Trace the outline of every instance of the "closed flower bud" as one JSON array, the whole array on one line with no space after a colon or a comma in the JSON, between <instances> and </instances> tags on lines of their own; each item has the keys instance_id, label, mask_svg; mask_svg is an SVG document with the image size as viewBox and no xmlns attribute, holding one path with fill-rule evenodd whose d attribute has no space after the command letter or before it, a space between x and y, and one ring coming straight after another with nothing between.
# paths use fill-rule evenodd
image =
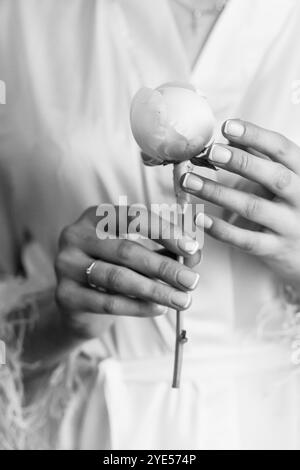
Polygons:
<instances>
[{"instance_id":1,"label":"closed flower bud","mask_svg":"<svg viewBox=\"0 0 300 470\"><path fill-rule=\"evenodd\" d=\"M179 83L167 83L154 90L147 88L140 89L133 99L131 109L131 125L133 134L143 153L144 162L149 165L159 165L163 163L182 162L198 155L211 143L214 133L215 121L213 113L205 97L195 89L192 85Z\"/></svg>"}]
</instances>

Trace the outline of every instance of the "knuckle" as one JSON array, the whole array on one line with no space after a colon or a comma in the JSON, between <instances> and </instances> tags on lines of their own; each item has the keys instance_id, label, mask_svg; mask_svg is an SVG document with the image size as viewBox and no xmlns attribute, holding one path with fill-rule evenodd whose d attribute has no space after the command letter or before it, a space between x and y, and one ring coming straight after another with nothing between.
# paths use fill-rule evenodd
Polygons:
<instances>
[{"instance_id":1,"label":"knuckle","mask_svg":"<svg viewBox=\"0 0 300 470\"><path fill-rule=\"evenodd\" d=\"M246 217L246 218L251 219L259 214L261 209L261 202L259 198L257 197L251 197L251 198L247 204L246 205L244 213Z\"/></svg>"},{"instance_id":2,"label":"knuckle","mask_svg":"<svg viewBox=\"0 0 300 470\"><path fill-rule=\"evenodd\" d=\"M163 260L160 264L159 269L159 276L161 279L165 279L170 277L170 274L172 270L170 264L167 260Z\"/></svg>"},{"instance_id":3,"label":"knuckle","mask_svg":"<svg viewBox=\"0 0 300 470\"><path fill-rule=\"evenodd\" d=\"M233 235L230 227L225 226L218 232L219 236L220 239L225 241L230 244L231 243L235 242L234 241Z\"/></svg>"},{"instance_id":4,"label":"knuckle","mask_svg":"<svg viewBox=\"0 0 300 470\"><path fill-rule=\"evenodd\" d=\"M216 184L210 184L210 183L206 185L206 193L209 198L215 201L220 201L222 198L223 193L223 189L220 185Z\"/></svg>"},{"instance_id":5,"label":"knuckle","mask_svg":"<svg viewBox=\"0 0 300 470\"><path fill-rule=\"evenodd\" d=\"M260 140L261 136L261 129L257 126L252 123L245 121L243 121L244 127L245 129L243 137L244 138L249 141L256 141Z\"/></svg>"},{"instance_id":6,"label":"knuckle","mask_svg":"<svg viewBox=\"0 0 300 470\"><path fill-rule=\"evenodd\" d=\"M104 302L103 307L104 313L110 314L113 315L117 314L117 302L115 297L111 295L107 295Z\"/></svg>"},{"instance_id":7,"label":"knuckle","mask_svg":"<svg viewBox=\"0 0 300 470\"><path fill-rule=\"evenodd\" d=\"M59 306L63 308L67 308L68 307L70 303L70 299L72 298L72 290L70 286L70 283L66 280L61 280L58 284L56 291L56 300Z\"/></svg>"},{"instance_id":8,"label":"knuckle","mask_svg":"<svg viewBox=\"0 0 300 470\"><path fill-rule=\"evenodd\" d=\"M261 139L262 135L262 131L260 127L253 125L249 125L249 123L246 127L246 134L247 132L249 137L250 136L252 141L258 141Z\"/></svg>"},{"instance_id":9,"label":"knuckle","mask_svg":"<svg viewBox=\"0 0 300 470\"><path fill-rule=\"evenodd\" d=\"M77 228L73 225L71 225L64 228L60 236L59 242L59 246L62 247L69 245L76 245L78 238L78 233Z\"/></svg>"},{"instance_id":10,"label":"knuckle","mask_svg":"<svg viewBox=\"0 0 300 470\"><path fill-rule=\"evenodd\" d=\"M147 252L145 252L143 256L140 258L141 268L144 273L148 273L149 277L154 276L157 274L157 270L152 258L152 256Z\"/></svg>"},{"instance_id":11,"label":"knuckle","mask_svg":"<svg viewBox=\"0 0 300 470\"><path fill-rule=\"evenodd\" d=\"M279 164L277 170L275 174L274 183L276 189L283 190L287 188L291 182L292 175L291 171L282 165Z\"/></svg>"},{"instance_id":12,"label":"knuckle","mask_svg":"<svg viewBox=\"0 0 300 470\"><path fill-rule=\"evenodd\" d=\"M127 240L121 240L117 250L117 255L121 262L125 263L129 261L129 259L131 259L133 255L133 243Z\"/></svg>"},{"instance_id":13,"label":"knuckle","mask_svg":"<svg viewBox=\"0 0 300 470\"><path fill-rule=\"evenodd\" d=\"M250 237L249 236L242 244L242 249L248 253L256 253L258 250L258 245L257 241Z\"/></svg>"},{"instance_id":14,"label":"knuckle","mask_svg":"<svg viewBox=\"0 0 300 470\"><path fill-rule=\"evenodd\" d=\"M216 224L214 231L215 236L220 240L231 245L235 245L236 243L236 237L233 229L231 225L229 224L222 224L219 226Z\"/></svg>"},{"instance_id":15,"label":"knuckle","mask_svg":"<svg viewBox=\"0 0 300 470\"><path fill-rule=\"evenodd\" d=\"M79 234L78 232L73 235L76 236L75 241L78 245L84 247L93 246L96 241L97 246L100 246L102 240L98 238L97 233L97 231L92 228L88 227L82 227L82 229Z\"/></svg>"},{"instance_id":16,"label":"knuckle","mask_svg":"<svg viewBox=\"0 0 300 470\"><path fill-rule=\"evenodd\" d=\"M57 256L55 260L55 270L58 275L60 275L64 273L66 269L67 262L65 252L60 252Z\"/></svg>"},{"instance_id":17,"label":"knuckle","mask_svg":"<svg viewBox=\"0 0 300 470\"><path fill-rule=\"evenodd\" d=\"M157 303L161 303L165 302L166 298L165 294L164 293L164 287L158 284L156 284L152 286L150 290L150 296L153 301Z\"/></svg>"},{"instance_id":18,"label":"knuckle","mask_svg":"<svg viewBox=\"0 0 300 470\"><path fill-rule=\"evenodd\" d=\"M242 152L238 155L237 160L237 168L243 173L247 172L249 169L250 163L251 161L248 154L246 152Z\"/></svg>"},{"instance_id":19,"label":"knuckle","mask_svg":"<svg viewBox=\"0 0 300 470\"><path fill-rule=\"evenodd\" d=\"M118 267L111 267L113 268L109 268L108 273L107 271L106 281L108 288L112 288L113 290L117 290L119 287L121 282L122 276L122 270Z\"/></svg>"},{"instance_id":20,"label":"knuckle","mask_svg":"<svg viewBox=\"0 0 300 470\"><path fill-rule=\"evenodd\" d=\"M289 152L290 150L290 141L284 136L278 133L277 132L278 142L279 140L278 148L276 152L276 155L278 159L284 159Z\"/></svg>"}]
</instances>

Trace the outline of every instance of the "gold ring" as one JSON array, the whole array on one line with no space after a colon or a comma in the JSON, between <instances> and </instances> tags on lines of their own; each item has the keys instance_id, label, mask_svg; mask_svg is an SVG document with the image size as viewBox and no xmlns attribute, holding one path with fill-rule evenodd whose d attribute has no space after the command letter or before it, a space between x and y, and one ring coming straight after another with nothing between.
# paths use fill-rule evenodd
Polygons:
<instances>
[{"instance_id":1,"label":"gold ring","mask_svg":"<svg viewBox=\"0 0 300 470\"><path fill-rule=\"evenodd\" d=\"M87 282L90 287L94 289L97 289L97 286L90 281L90 277L92 273L92 272L96 265L96 261L94 261L86 270L86 272Z\"/></svg>"}]
</instances>

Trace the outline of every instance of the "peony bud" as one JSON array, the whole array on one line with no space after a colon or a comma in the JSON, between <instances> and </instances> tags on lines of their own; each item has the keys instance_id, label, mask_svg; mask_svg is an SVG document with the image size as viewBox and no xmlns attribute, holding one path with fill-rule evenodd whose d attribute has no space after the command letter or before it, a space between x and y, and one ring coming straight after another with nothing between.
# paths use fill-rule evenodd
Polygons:
<instances>
[{"instance_id":1,"label":"peony bud","mask_svg":"<svg viewBox=\"0 0 300 470\"><path fill-rule=\"evenodd\" d=\"M131 109L131 126L134 137L144 153L144 162L148 165L158 165L168 162L172 163L188 160L200 154L211 142L214 134L215 118L206 98L191 85L178 83L167 83L154 90L147 88L140 89L133 99Z\"/></svg>"}]
</instances>

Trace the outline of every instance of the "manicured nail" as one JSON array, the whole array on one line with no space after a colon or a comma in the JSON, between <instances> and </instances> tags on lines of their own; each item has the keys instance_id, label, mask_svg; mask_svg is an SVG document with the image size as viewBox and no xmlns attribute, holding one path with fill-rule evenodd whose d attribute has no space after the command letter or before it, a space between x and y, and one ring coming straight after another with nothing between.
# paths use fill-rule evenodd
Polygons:
<instances>
[{"instance_id":1,"label":"manicured nail","mask_svg":"<svg viewBox=\"0 0 300 470\"><path fill-rule=\"evenodd\" d=\"M178 247L184 252L190 255L192 255L194 254L200 249L199 244L196 240L193 240L189 238L183 238L178 240Z\"/></svg>"},{"instance_id":2,"label":"manicured nail","mask_svg":"<svg viewBox=\"0 0 300 470\"><path fill-rule=\"evenodd\" d=\"M216 144L212 146L211 151L209 155L209 160L215 163L224 164L228 163L232 156L232 152L227 148Z\"/></svg>"},{"instance_id":3,"label":"manicured nail","mask_svg":"<svg viewBox=\"0 0 300 470\"><path fill-rule=\"evenodd\" d=\"M199 274L188 270L180 270L178 274L177 279L180 284L184 287L189 289L193 289L197 286L200 277Z\"/></svg>"},{"instance_id":4,"label":"manicured nail","mask_svg":"<svg viewBox=\"0 0 300 470\"><path fill-rule=\"evenodd\" d=\"M189 293L179 292L174 292L171 299L174 306L180 308L184 309L188 308L191 302L191 297Z\"/></svg>"},{"instance_id":5,"label":"manicured nail","mask_svg":"<svg viewBox=\"0 0 300 470\"><path fill-rule=\"evenodd\" d=\"M225 125L224 132L228 135L234 137L242 137L245 132L245 128L243 124L241 122L232 120L228 120Z\"/></svg>"},{"instance_id":6,"label":"manicured nail","mask_svg":"<svg viewBox=\"0 0 300 470\"><path fill-rule=\"evenodd\" d=\"M205 214L203 213L199 213L196 218L195 223L199 228L205 229L209 229L211 228L213 224L213 220Z\"/></svg>"},{"instance_id":7,"label":"manicured nail","mask_svg":"<svg viewBox=\"0 0 300 470\"><path fill-rule=\"evenodd\" d=\"M201 180L201 178L190 173L189 173L187 174L186 174L182 183L182 186L186 189L197 192L197 191L201 191L203 187L203 180Z\"/></svg>"}]
</instances>

